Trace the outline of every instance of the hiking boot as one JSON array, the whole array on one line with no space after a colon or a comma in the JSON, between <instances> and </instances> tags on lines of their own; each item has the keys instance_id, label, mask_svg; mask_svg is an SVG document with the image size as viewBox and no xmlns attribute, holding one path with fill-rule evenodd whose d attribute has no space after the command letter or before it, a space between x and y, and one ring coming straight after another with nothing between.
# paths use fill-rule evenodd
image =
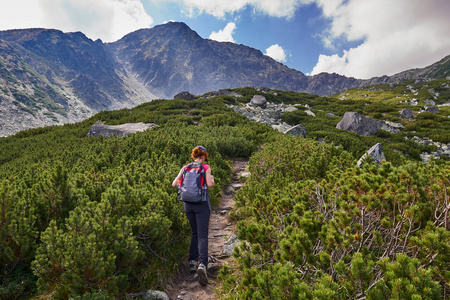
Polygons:
<instances>
[{"instance_id":1,"label":"hiking boot","mask_svg":"<svg viewBox=\"0 0 450 300\"><path fill-rule=\"evenodd\" d=\"M197 269L196 265L198 263L196 262L198 261L192 260L189 261L190 273L195 273Z\"/></svg>"},{"instance_id":2,"label":"hiking boot","mask_svg":"<svg viewBox=\"0 0 450 300\"><path fill-rule=\"evenodd\" d=\"M207 274L207 270L204 264L202 263L200 263L198 268L196 272L197 272L199 283L204 286L205 285L208 283Z\"/></svg>"}]
</instances>

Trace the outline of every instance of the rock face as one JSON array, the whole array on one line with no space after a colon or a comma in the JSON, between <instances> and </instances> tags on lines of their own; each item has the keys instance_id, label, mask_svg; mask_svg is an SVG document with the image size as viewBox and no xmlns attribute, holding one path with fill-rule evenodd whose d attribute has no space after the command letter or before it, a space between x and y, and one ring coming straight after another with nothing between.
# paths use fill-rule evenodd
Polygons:
<instances>
[{"instance_id":1,"label":"rock face","mask_svg":"<svg viewBox=\"0 0 450 300\"><path fill-rule=\"evenodd\" d=\"M371 136L375 134L382 127L383 123L364 116L358 113L354 112L346 112L343 117L343 118L336 126L336 128L341 129L347 130L365 136Z\"/></svg>"},{"instance_id":2,"label":"rock face","mask_svg":"<svg viewBox=\"0 0 450 300\"><path fill-rule=\"evenodd\" d=\"M307 133L306 129L303 125L299 124L285 131L284 134L286 134L296 136L306 137Z\"/></svg>"},{"instance_id":3,"label":"rock face","mask_svg":"<svg viewBox=\"0 0 450 300\"><path fill-rule=\"evenodd\" d=\"M410 118L414 117L414 115L413 111L407 108L405 108L401 110L399 114L400 116L401 117L406 118Z\"/></svg>"},{"instance_id":4,"label":"rock face","mask_svg":"<svg viewBox=\"0 0 450 300\"><path fill-rule=\"evenodd\" d=\"M440 156L445 156L450 157L450 143L446 144L444 143L436 142L427 137L422 138L415 136L412 139L416 142L423 145L431 145L436 146L436 151L434 151L430 153L425 152L421 154L422 161L427 163L431 156L432 156L436 159L440 159Z\"/></svg>"},{"instance_id":5,"label":"rock face","mask_svg":"<svg viewBox=\"0 0 450 300\"><path fill-rule=\"evenodd\" d=\"M358 160L357 165L361 168L367 158L370 157L379 165L381 165L382 160L386 160L382 146L379 142L373 146Z\"/></svg>"},{"instance_id":6,"label":"rock face","mask_svg":"<svg viewBox=\"0 0 450 300\"><path fill-rule=\"evenodd\" d=\"M91 127L88 133L88 137L97 137L101 135L104 136L109 137L113 136L122 137L126 135L147 130L159 125L151 123L127 123L119 125L106 125L100 122L95 122Z\"/></svg>"},{"instance_id":7,"label":"rock face","mask_svg":"<svg viewBox=\"0 0 450 300\"><path fill-rule=\"evenodd\" d=\"M196 96L186 91L182 91L184 92L181 92L175 95L174 98L175 99L192 100L196 99Z\"/></svg>"}]
</instances>

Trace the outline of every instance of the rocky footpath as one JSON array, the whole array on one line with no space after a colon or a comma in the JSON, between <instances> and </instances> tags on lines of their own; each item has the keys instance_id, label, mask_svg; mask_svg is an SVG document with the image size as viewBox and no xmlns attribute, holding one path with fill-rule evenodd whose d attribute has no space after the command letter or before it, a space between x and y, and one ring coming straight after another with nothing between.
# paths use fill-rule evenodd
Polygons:
<instances>
[{"instance_id":1,"label":"rocky footpath","mask_svg":"<svg viewBox=\"0 0 450 300\"><path fill-rule=\"evenodd\" d=\"M208 273L208 283L205 287L199 284L197 275L189 272L189 267L187 259L180 265L178 276L174 279L173 284L168 288L167 293L168 299L191 300L195 300L199 299L206 300L220 299L216 292L216 288L220 283L217 276L222 266L231 262L234 247L240 243L235 234L235 223L229 220L228 213L234 206L234 195L243 185L239 178L250 176L249 172L245 172L247 165L247 160L235 160L232 165L233 173L232 182L224 188L220 202L217 206L212 208L210 220L208 243L209 256ZM145 299L167 299L165 298L142 298Z\"/></svg>"}]
</instances>

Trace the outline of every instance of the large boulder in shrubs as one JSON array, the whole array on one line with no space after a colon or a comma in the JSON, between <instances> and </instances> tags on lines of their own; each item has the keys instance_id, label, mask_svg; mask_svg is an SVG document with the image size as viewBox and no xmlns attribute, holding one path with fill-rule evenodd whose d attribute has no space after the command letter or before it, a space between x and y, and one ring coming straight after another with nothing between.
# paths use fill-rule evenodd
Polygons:
<instances>
[{"instance_id":1,"label":"large boulder in shrubs","mask_svg":"<svg viewBox=\"0 0 450 300\"><path fill-rule=\"evenodd\" d=\"M250 105L265 108L267 103L267 99L264 96L260 95L254 95L251 100L250 103Z\"/></svg>"},{"instance_id":2,"label":"large boulder in shrubs","mask_svg":"<svg viewBox=\"0 0 450 300\"><path fill-rule=\"evenodd\" d=\"M284 134L295 136L304 137L306 137L307 133L306 129L303 125L299 124L298 124L289 129L284 132Z\"/></svg>"},{"instance_id":3,"label":"large boulder in shrubs","mask_svg":"<svg viewBox=\"0 0 450 300\"><path fill-rule=\"evenodd\" d=\"M414 116L414 115L413 111L407 108L403 108L400 112L400 117L407 118L413 118Z\"/></svg>"},{"instance_id":4,"label":"large boulder in shrubs","mask_svg":"<svg viewBox=\"0 0 450 300\"><path fill-rule=\"evenodd\" d=\"M381 161L386 160L384 152L381 144L379 143L378 143L373 146L358 160L357 164L359 167L363 167L362 166L366 160L370 157L374 160L373 161L379 165L383 162Z\"/></svg>"},{"instance_id":5,"label":"large boulder in shrubs","mask_svg":"<svg viewBox=\"0 0 450 300\"><path fill-rule=\"evenodd\" d=\"M346 112L343 117L343 118L336 126L336 128L354 132L360 135L365 136L371 136L375 134L382 127L383 123L364 116L358 113L354 112Z\"/></svg>"}]
</instances>

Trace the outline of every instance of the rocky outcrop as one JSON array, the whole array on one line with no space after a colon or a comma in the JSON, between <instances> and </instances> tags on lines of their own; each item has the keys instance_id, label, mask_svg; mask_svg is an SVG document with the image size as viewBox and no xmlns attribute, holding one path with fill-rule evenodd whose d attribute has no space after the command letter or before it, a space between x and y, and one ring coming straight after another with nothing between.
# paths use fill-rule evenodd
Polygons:
<instances>
[{"instance_id":1,"label":"rocky outcrop","mask_svg":"<svg viewBox=\"0 0 450 300\"><path fill-rule=\"evenodd\" d=\"M119 125L106 125L100 122L95 122L91 127L88 133L88 137L93 137L104 136L109 137L113 136L122 137L126 135L147 130L159 125L152 123L127 123Z\"/></svg>"},{"instance_id":2,"label":"rocky outcrop","mask_svg":"<svg viewBox=\"0 0 450 300\"><path fill-rule=\"evenodd\" d=\"M436 142L427 137L421 138L417 136L415 136L411 139L418 143L422 145L428 145L435 146L437 150L430 153L425 152L420 155L423 162L428 162L431 156L432 156L436 159L440 159L440 156L445 156L450 157L450 143L446 144L444 143Z\"/></svg>"},{"instance_id":3,"label":"rocky outcrop","mask_svg":"<svg viewBox=\"0 0 450 300\"><path fill-rule=\"evenodd\" d=\"M295 106L283 104L276 104L265 102L263 107L259 105L248 103L244 106L227 105L232 108L237 112L245 116L249 119L256 122L266 124L279 131L284 133L289 130L293 128L293 126L281 121L281 117L284 113L291 112L298 110ZM258 97L258 103L263 103L264 101Z\"/></svg>"},{"instance_id":4,"label":"rocky outcrop","mask_svg":"<svg viewBox=\"0 0 450 300\"><path fill-rule=\"evenodd\" d=\"M174 96L174 99L191 100L197 99L196 98L196 96L192 94L187 91L184 91L179 93Z\"/></svg>"},{"instance_id":5,"label":"rocky outcrop","mask_svg":"<svg viewBox=\"0 0 450 300\"><path fill-rule=\"evenodd\" d=\"M355 112L346 112L343 117L343 118L336 126L336 128L346 130L357 133L357 134L365 136L371 136L375 134L378 130L382 128L384 122L377 121L367 117Z\"/></svg>"},{"instance_id":6,"label":"rocky outcrop","mask_svg":"<svg viewBox=\"0 0 450 300\"><path fill-rule=\"evenodd\" d=\"M207 98L220 96L225 95L235 97L241 97L243 96L238 93L233 92L223 89L221 89L217 91L213 91L208 93L201 98Z\"/></svg>"},{"instance_id":7,"label":"rocky outcrop","mask_svg":"<svg viewBox=\"0 0 450 300\"><path fill-rule=\"evenodd\" d=\"M398 133L402 129L404 128L402 124L401 123L397 123L389 121L380 121L382 125L381 129L388 131L394 134Z\"/></svg>"},{"instance_id":8,"label":"rocky outcrop","mask_svg":"<svg viewBox=\"0 0 450 300\"><path fill-rule=\"evenodd\" d=\"M358 160L357 164L360 168L366 162L369 157L371 157L375 163L379 164L380 166L382 161L386 160L384 152L381 144L379 143L378 143L373 146Z\"/></svg>"}]
</instances>

